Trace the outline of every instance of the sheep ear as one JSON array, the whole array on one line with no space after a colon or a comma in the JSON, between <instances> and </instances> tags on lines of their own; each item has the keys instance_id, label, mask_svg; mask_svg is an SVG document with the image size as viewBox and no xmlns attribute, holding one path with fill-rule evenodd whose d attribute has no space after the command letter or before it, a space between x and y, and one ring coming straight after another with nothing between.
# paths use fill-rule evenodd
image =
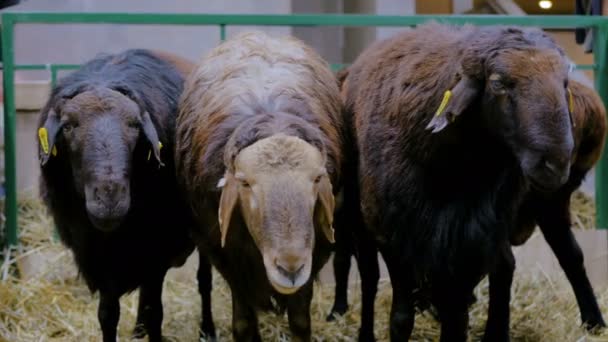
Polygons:
<instances>
[{"instance_id":1,"label":"sheep ear","mask_svg":"<svg viewBox=\"0 0 608 342\"><path fill-rule=\"evenodd\" d=\"M233 175L227 172L217 185L222 188L222 189L218 211L218 217L221 236L221 246L224 247L228 229L230 224L232 213L236 205L238 197L237 182Z\"/></svg>"},{"instance_id":2,"label":"sheep ear","mask_svg":"<svg viewBox=\"0 0 608 342\"><path fill-rule=\"evenodd\" d=\"M145 136L152 146L151 153L150 151L148 155L148 159L150 159L150 154L153 152L156 159L161 166L165 166L164 165L161 160L160 151L163 146L158 137L156 129L152 121L149 113L146 110L142 115L141 119L141 123Z\"/></svg>"},{"instance_id":3,"label":"sheep ear","mask_svg":"<svg viewBox=\"0 0 608 342\"><path fill-rule=\"evenodd\" d=\"M320 181L318 187L319 201L322 207L319 217L321 226L326 237L331 243L335 242L333 225L335 202L334 196L332 190L332 186L328 176L324 175Z\"/></svg>"},{"instance_id":4,"label":"sheep ear","mask_svg":"<svg viewBox=\"0 0 608 342\"><path fill-rule=\"evenodd\" d=\"M453 89L445 91L443 99L434 116L427 126L426 129L436 133L444 129L449 124L455 121L456 118L463 113L476 97L480 90L479 82L465 76L463 76Z\"/></svg>"},{"instance_id":5,"label":"sheep ear","mask_svg":"<svg viewBox=\"0 0 608 342\"><path fill-rule=\"evenodd\" d=\"M46 165L51 156L51 155L56 156L57 154L57 150L55 144L56 139L61 127L60 119L53 109L48 112L47 118L42 127L38 129L39 146L39 150L40 162L42 166Z\"/></svg>"}]
</instances>

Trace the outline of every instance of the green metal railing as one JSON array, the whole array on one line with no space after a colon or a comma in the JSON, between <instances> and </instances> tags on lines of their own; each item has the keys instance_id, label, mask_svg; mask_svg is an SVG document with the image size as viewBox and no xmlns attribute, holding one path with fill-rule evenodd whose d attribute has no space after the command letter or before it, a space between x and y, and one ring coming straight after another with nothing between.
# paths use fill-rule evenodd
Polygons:
<instances>
[{"instance_id":1,"label":"green metal railing","mask_svg":"<svg viewBox=\"0 0 608 342\"><path fill-rule=\"evenodd\" d=\"M386 27L415 26L430 20L453 24L493 25L498 24L509 25L536 26L548 29L571 29L580 27L595 28L594 47L594 65L578 65L577 69L594 70L596 88L604 102L608 104L608 18L599 16L502 16L498 15L434 16L423 15L411 16L389 16L326 14L318 15L237 15L122 13L12 13L2 13L2 51L4 75L5 174L6 190L5 212L6 216L6 237L9 245L17 244L16 134L14 71L19 70L50 70L53 85L56 81L58 70L77 69L78 65L64 64L34 65L16 65L14 58L14 29L17 24L111 24L162 25L197 25L218 26L221 40L226 39L226 26L344 26L348 27L363 26L381 26ZM596 220L598 228L608 228L608 181L601 177L608 168L608 148L596 167L596 197L597 215Z\"/></svg>"}]
</instances>

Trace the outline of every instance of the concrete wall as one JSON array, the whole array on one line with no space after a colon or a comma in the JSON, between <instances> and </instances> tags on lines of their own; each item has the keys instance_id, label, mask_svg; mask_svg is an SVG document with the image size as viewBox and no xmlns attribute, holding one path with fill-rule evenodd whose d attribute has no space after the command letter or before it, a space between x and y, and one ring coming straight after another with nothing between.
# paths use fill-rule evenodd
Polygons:
<instances>
[{"instance_id":1,"label":"concrete wall","mask_svg":"<svg viewBox=\"0 0 608 342\"><path fill-rule=\"evenodd\" d=\"M16 60L20 63L47 63L51 62L72 63L79 63L91 58L101 52L115 52L128 48L156 48L178 52L185 57L196 59L219 42L219 28L215 27L190 26L124 25L24 25L16 29ZM205 0L144 0L28 0L10 9L17 11L111 12L199 13L287 14L291 12L291 0ZM286 34L292 33L290 27L262 27L264 31ZM228 36L253 27L228 27Z\"/></svg>"},{"instance_id":2,"label":"concrete wall","mask_svg":"<svg viewBox=\"0 0 608 342\"><path fill-rule=\"evenodd\" d=\"M100 52L116 52L129 48L154 48L173 51L192 59L197 59L205 52L219 43L219 28L213 26L207 27L195 26L123 25L34 25L28 24L16 27L15 52L16 61L20 63L80 63L93 57ZM205 0L145 0L25 0L19 5L10 8L11 11L103 12L195 13L285 14L296 13L356 13L406 15L415 13L415 0ZM335 63L352 60L359 50L373 40L391 35L399 29L387 28L368 28L352 31L338 27L304 28L278 27L240 27L228 26L227 31L229 37L240 31L255 29L281 34L292 34L304 40L315 48L330 62ZM39 79L49 77L45 72L20 72L20 77L27 79ZM350 32L358 32L353 39L343 39Z\"/></svg>"},{"instance_id":3,"label":"concrete wall","mask_svg":"<svg viewBox=\"0 0 608 342\"><path fill-rule=\"evenodd\" d=\"M564 280L563 271L553 252L538 229L524 245L512 248L516 261L516 268L515 277L529 276L535 274L542 274L552 281L560 279ZM608 252L607 242L608 235L605 230L575 230L574 235L584 254L584 265L593 288L597 291L608 287ZM335 283L332 263L328 262L322 269L318 278L321 283ZM357 282L361 282L355 258L352 258L352 264L350 272L350 285L359 290ZM383 260L379 255L380 275L381 279L389 279L389 273ZM191 263L199 259L192 257Z\"/></svg>"}]
</instances>

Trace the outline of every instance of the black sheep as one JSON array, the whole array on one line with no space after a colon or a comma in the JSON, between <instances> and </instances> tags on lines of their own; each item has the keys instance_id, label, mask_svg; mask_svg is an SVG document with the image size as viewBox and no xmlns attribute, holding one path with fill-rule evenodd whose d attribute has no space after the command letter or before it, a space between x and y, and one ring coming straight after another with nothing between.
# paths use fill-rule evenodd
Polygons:
<instances>
[{"instance_id":1,"label":"black sheep","mask_svg":"<svg viewBox=\"0 0 608 342\"><path fill-rule=\"evenodd\" d=\"M140 287L140 298L135 335L141 337L147 333L151 341L161 341L162 306L161 295L164 277L169 268L182 265L195 247L188 232L193 223L190 212L177 189L173 156L175 124L178 100L183 88L184 78L193 65L179 57L143 50L129 50L119 54L98 56L85 64L78 70L62 79L54 89L40 116L38 136L41 161L41 196L56 222L62 242L72 250L78 268L92 292L100 291L100 298L98 314L104 341L115 341L119 312L119 297ZM198 278L204 304L202 331L212 336L215 334L210 309L211 267L202 255Z\"/></svg>"}]
</instances>

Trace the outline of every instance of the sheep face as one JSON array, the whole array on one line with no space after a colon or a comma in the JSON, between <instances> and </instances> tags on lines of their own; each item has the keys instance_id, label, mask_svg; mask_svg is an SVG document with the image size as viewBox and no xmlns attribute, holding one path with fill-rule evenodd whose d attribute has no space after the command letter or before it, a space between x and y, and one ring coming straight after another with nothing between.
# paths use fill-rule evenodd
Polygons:
<instances>
[{"instance_id":1,"label":"sheep face","mask_svg":"<svg viewBox=\"0 0 608 342\"><path fill-rule=\"evenodd\" d=\"M571 117L569 106L568 76L570 65L557 49L544 49L528 48L497 50L485 59L473 58L465 59L458 82L451 90L451 97L445 107L431 122L428 128L432 128L434 132L440 131L474 103L474 99L480 99L481 117L476 119L481 121L482 126L504 142L512 151L518 160L523 173L533 186L539 190L548 191L556 189L568 180L572 153L574 147Z\"/></svg>"},{"instance_id":2,"label":"sheep face","mask_svg":"<svg viewBox=\"0 0 608 342\"><path fill-rule=\"evenodd\" d=\"M501 54L489 64L489 73L485 86L485 95L483 105L488 127L504 138L518 159L522 170L534 187L540 190L553 190L565 183L569 176L571 158L574 145L571 116L569 107L568 74L569 66L556 50L530 50L528 51L511 51Z\"/></svg>"},{"instance_id":3,"label":"sheep face","mask_svg":"<svg viewBox=\"0 0 608 342\"><path fill-rule=\"evenodd\" d=\"M240 212L249 232L262 255L268 279L277 291L284 294L294 293L309 280L312 266L312 256L315 240L315 227L323 231L328 239L333 242L333 230L331 226L333 218L334 202L331 184L325 166L325 158L318 149L298 138L279 134L259 141L243 149L235 158L233 176L229 172L225 175L219 211L220 227L224 241L229 224L232 209L238 201L240 208Z\"/></svg>"},{"instance_id":4,"label":"sheep face","mask_svg":"<svg viewBox=\"0 0 608 342\"><path fill-rule=\"evenodd\" d=\"M84 197L89 218L95 227L103 231L111 231L120 225L130 208L130 180L132 155L142 130L151 142L158 145L158 138L148 112L142 113L139 106L131 99L116 91L104 88L85 91L70 98L66 98L55 109L50 111L44 127L48 133L49 149L56 149L57 156L62 155L70 162L76 192ZM43 166L53 157L47 147L47 151L41 151ZM158 157L157 150L154 154Z\"/></svg>"}]
</instances>

